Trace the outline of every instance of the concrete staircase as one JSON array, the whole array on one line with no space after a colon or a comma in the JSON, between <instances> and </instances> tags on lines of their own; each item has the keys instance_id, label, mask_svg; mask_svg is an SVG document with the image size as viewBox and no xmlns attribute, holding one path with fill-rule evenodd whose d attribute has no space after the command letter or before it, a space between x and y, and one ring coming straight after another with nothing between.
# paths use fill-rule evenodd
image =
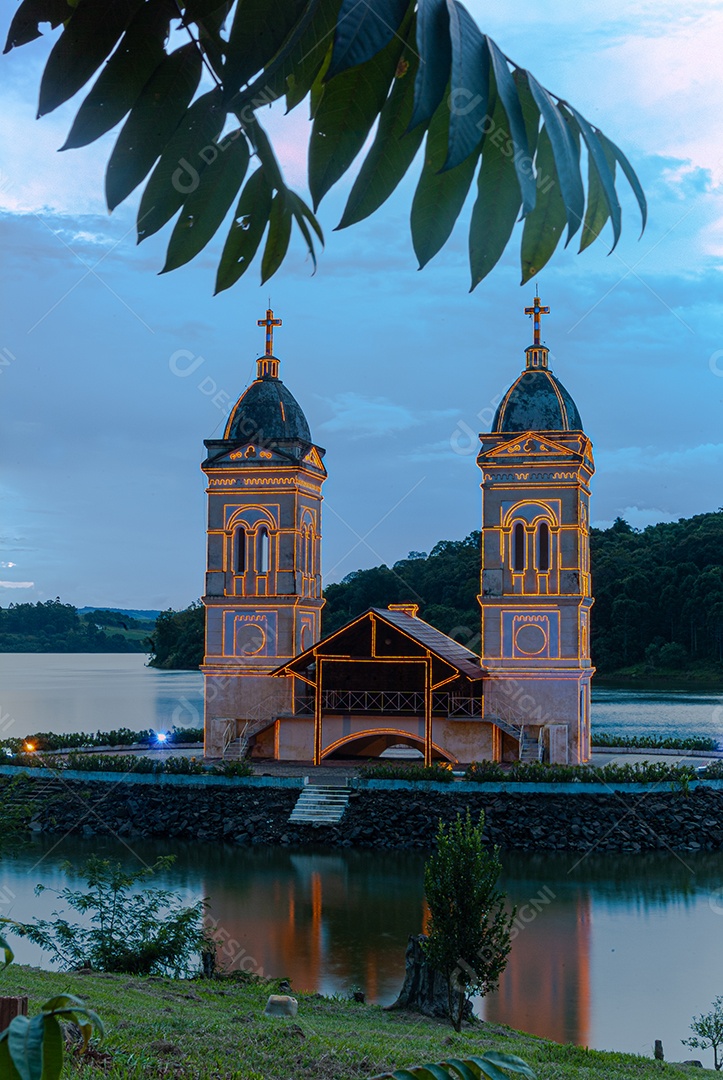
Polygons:
<instances>
[{"instance_id":1,"label":"concrete staircase","mask_svg":"<svg viewBox=\"0 0 723 1080\"><path fill-rule=\"evenodd\" d=\"M540 762L542 759L542 746L537 738L532 738L523 730L520 741L520 751L519 762L526 763Z\"/></svg>"},{"instance_id":2,"label":"concrete staircase","mask_svg":"<svg viewBox=\"0 0 723 1080\"><path fill-rule=\"evenodd\" d=\"M240 760L246 757L250 741L252 737L259 733L274 722L273 718L262 718L257 720L247 721L242 730L240 735L230 741L223 751L223 760L226 761Z\"/></svg>"},{"instance_id":3,"label":"concrete staircase","mask_svg":"<svg viewBox=\"0 0 723 1080\"><path fill-rule=\"evenodd\" d=\"M302 790L288 821L293 824L336 824L341 820L348 805L350 793L347 789L339 786L308 785Z\"/></svg>"}]
</instances>

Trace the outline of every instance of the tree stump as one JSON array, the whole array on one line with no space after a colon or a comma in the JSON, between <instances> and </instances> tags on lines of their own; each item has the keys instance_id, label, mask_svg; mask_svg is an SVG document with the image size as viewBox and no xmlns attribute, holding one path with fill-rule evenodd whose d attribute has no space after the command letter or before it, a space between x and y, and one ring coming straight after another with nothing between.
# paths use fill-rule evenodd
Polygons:
<instances>
[{"instance_id":1,"label":"tree stump","mask_svg":"<svg viewBox=\"0 0 723 1080\"><path fill-rule=\"evenodd\" d=\"M401 1009L420 1013L426 1016L445 1019L449 1018L449 1007L447 981L442 974L431 969L424 954L422 945L428 939L423 935L410 935L405 955L405 977L403 986L395 1002L384 1008L388 1010ZM471 1004L467 1002L464 1012L464 1019L469 1019L472 1014Z\"/></svg>"},{"instance_id":2,"label":"tree stump","mask_svg":"<svg viewBox=\"0 0 723 1080\"><path fill-rule=\"evenodd\" d=\"M28 996L0 996L0 1032L5 1030L16 1016L27 1016L28 1010Z\"/></svg>"}]
</instances>

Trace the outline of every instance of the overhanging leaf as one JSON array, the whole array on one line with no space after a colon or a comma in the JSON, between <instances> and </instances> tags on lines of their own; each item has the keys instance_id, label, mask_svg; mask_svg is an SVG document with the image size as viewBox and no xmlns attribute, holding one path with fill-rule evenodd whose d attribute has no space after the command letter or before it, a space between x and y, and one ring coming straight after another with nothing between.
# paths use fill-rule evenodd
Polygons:
<instances>
[{"instance_id":1,"label":"overhanging leaf","mask_svg":"<svg viewBox=\"0 0 723 1080\"><path fill-rule=\"evenodd\" d=\"M522 266L522 285L538 273L551 257L562 235L566 221L566 211L555 166L555 160L549 135L545 125L539 136L536 162L538 191L535 209L526 217L523 231L521 256Z\"/></svg>"},{"instance_id":2,"label":"overhanging leaf","mask_svg":"<svg viewBox=\"0 0 723 1080\"><path fill-rule=\"evenodd\" d=\"M483 145L481 166L478 178L478 194L472 212L469 237L469 249L471 276L471 292L497 263L502 255L512 232L521 207L521 197L511 150L511 138L507 130L507 118L499 96L492 115L492 128ZM502 139L497 136L497 132L502 132Z\"/></svg>"},{"instance_id":3,"label":"overhanging leaf","mask_svg":"<svg viewBox=\"0 0 723 1080\"><path fill-rule=\"evenodd\" d=\"M331 61L327 76L329 80L347 69L367 61L388 45L401 25L409 5L409 0L367 0L361 3L357 0L342 0L336 27Z\"/></svg>"},{"instance_id":4,"label":"overhanging leaf","mask_svg":"<svg viewBox=\"0 0 723 1080\"><path fill-rule=\"evenodd\" d=\"M290 239L292 218L287 202L286 191L277 191L273 199L269 220L269 230L262 258L261 273L261 285L274 275L282 263L288 249Z\"/></svg>"},{"instance_id":5,"label":"overhanging leaf","mask_svg":"<svg viewBox=\"0 0 723 1080\"><path fill-rule=\"evenodd\" d=\"M16 1016L10 1023L7 1030L7 1044L11 1060L22 1080L41 1080L42 1074L42 1041L45 1017L41 1014L31 1020L25 1016Z\"/></svg>"},{"instance_id":6,"label":"overhanging leaf","mask_svg":"<svg viewBox=\"0 0 723 1080\"><path fill-rule=\"evenodd\" d=\"M3 53L8 53L12 48L24 45L42 36L39 25L48 22L53 30L72 14L72 9L66 0L23 0L12 19Z\"/></svg>"},{"instance_id":7,"label":"overhanging leaf","mask_svg":"<svg viewBox=\"0 0 723 1080\"><path fill-rule=\"evenodd\" d=\"M246 271L252 262L267 226L272 205L273 191L266 178L263 168L259 168L248 180L241 194L236 210L234 221L229 232L223 251L216 279L216 293L223 291L235 283Z\"/></svg>"},{"instance_id":8,"label":"overhanging leaf","mask_svg":"<svg viewBox=\"0 0 723 1080\"><path fill-rule=\"evenodd\" d=\"M508 1054L493 1050L489 1050L484 1053L483 1058L472 1057L471 1060L477 1063L483 1062L491 1062L503 1067L509 1071L520 1074L531 1080L536 1080L536 1075L532 1068L521 1058L516 1055Z\"/></svg>"},{"instance_id":9,"label":"overhanging leaf","mask_svg":"<svg viewBox=\"0 0 723 1080\"><path fill-rule=\"evenodd\" d=\"M202 61L199 51L192 42L166 56L144 88L120 132L110 158L106 174L106 200L111 211L128 196L148 173L168 142L183 117L200 81Z\"/></svg>"},{"instance_id":10,"label":"overhanging leaf","mask_svg":"<svg viewBox=\"0 0 723 1080\"><path fill-rule=\"evenodd\" d=\"M417 50L419 57L419 65L415 82L414 108L410 126L410 130L421 123L428 124L443 98L449 80L452 54L451 49L448 0L419 0L417 10Z\"/></svg>"},{"instance_id":11,"label":"overhanging leaf","mask_svg":"<svg viewBox=\"0 0 723 1080\"><path fill-rule=\"evenodd\" d=\"M585 250L601 233L610 215L609 204L602 186L599 172L590 154L588 160L588 192L586 210L581 236L579 252ZM616 164L614 157L606 147L604 150L614 182Z\"/></svg>"},{"instance_id":12,"label":"overhanging leaf","mask_svg":"<svg viewBox=\"0 0 723 1080\"><path fill-rule=\"evenodd\" d=\"M296 24L307 6L306 0L238 0L230 33L223 75L224 89L227 101L248 80L271 62Z\"/></svg>"},{"instance_id":13,"label":"overhanging leaf","mask_svg":"<svg viewBox=\"0 0 723 1080\"><path fill-rule=\"evenodd\" d=\"M7 1030L0 1034L0 1076L5 1080L21 1080L20 1075L15 1068L9 1053Z\"/></svg>"},{"instance_id":14,"label":"overhanging leaf","mask_svg":"<svg viewBox=\"0 0 723 1080\"><path fill-rule=\"evenodd\" d=\"M512 76L506 59L494 41L487 35L487 39L496 89L504 108L508 121L514 149L514 162L522 198L523 212L525 216L534 209L536 198L536 189L534 177L528 163L531 159L526 127L516 83Z\"/></svg>"},{"instance_id":15,"label":"overhanging leaf","mask_svg":"<svg viewBox=\"0 0 723 1080\"><path fill-rule=\"evenodd\" d=\"M309 185L315 210L328 190L346 171L362 148L372 126L384 104L403 48L403 41L395 37L386 47L368 62L342 73L325 85L323 96L315 116L309 144Z\"/></svg>"},{"instance_id":16,"label":"overhanging leaf","mask_svg":"<svg viewBox=\"0 0 723 1080\"><path fill-rule=\"evenodd\" d=\"M168 35L171 17L179 13L171 0L157 0L157 2L144 4L132 21L118 46L79 109L62 151L87 145L119 123L132 107L146 83L165 56L164 45Z\"/></svg>"},{"instance_id":17,"label":"overhanging leaf","mask_svg":"<svg viewBox=\"0 0 723 1080\"><path fill-rule=\"evenodd\" d=\"M3 936L0 934L0 951L3 955L3 962L0 966L0 970L1 970L10 965L14 959L14 955L10 946Z\"/></svg>"},{"instance_id":18,"label":"overhanging leaf","mask_svg":"<svg viewBox=\"0 0 723 1080\"><path fill-rule=\"evenodd\" d=\"M215 158L203 171L197 188L185 199L181 213L170 238L163 273L173 270L188 262L205 247L222 223L243 181L248 167L250 156L248 143L241 130L237 130L226 135L217 145Z\"/></svg>"},{"instance_id":19,"label":"overhanging leaf","mask_svg":"<svg viewBox=\"0 0 723 1080\"><path fill-rule=\"evenodd\" d=\"M444 101L433 117L427 134L424 165L412 204L411 219L412 238L420 269L436 254L447 240L460 213L470 186L478 159L476 151L454 169L442 172L441 168L447 155L450 112Z\"/></svg>"},{"instance_id":20,"label":"overhanging leaf","mask_svg":"<svg viewBox=\"0 0 723 1080\"><path fill-rule=\"evenodd\" d=\"M49 56L42 76L38 112L39 117L49 113L73 96L91 77L113 49L144 0L106 0L102 5L93 0L79 0Z\"/></svg>"},{"instance_id":21,"label":"overhanging leaf","mask_svg":"<svg viewBox=\"0 0 723 1080\"><path fill-rule=\"evenodd\" d=\"M611 251L615 248L619 239L621 230L621 210L615 187L614 173L611 169L606 152L596 133L588 122L574 107L566 105L578 126L588 150L589 159L597 173L610 216L613 229L613 243Z\"/></svg>"},{"instance_id":22,"label":"overhanging leaf","mask_svg":"<svg viewBox=\"0 0 723 1080\"><path fill-rule=\"evenodd\" d=\"M640 182L628 159L619 147L600 132L599 136L604 147L612 153L618 162L634 193L640 209L642 222L641 235L644 231L647 221L647 202Z\"/></svg>"},{"instance_id":23,"label":"overhanging leaf","mask_svg":"<svg viewBox=\"0 0 723 1080\"><path fill-rule=\"evenodd\" d=\"M156 232L176 213L189 193L196 190L209 160L216 155L215 141L223 126L226 115L221 103L222 91L218 87L197 99L189 108L164 149L146 185L139 205L137 230L139 242Z\"/></svg>"},{"instance_id":24,"label":"overhanging leaf","mask_svg":"<svg viewBox=\"0 0 723 1080\"><path fill-rule=\"evenodd\" d=\"M317 265L315 247L309 224L323 245L323 233L316 218L300 197L294 192L287 188L286 193L288 205L300 231L306 243L309 254L312 260L315 272Z\"/></svg>"},{"instance_id":25,"label":"overhanging leaf","mask_svg":"<svg viewBox=\"0 0 723 1080\"><path fill-rule=\"evenodd\" d=\"M443 169L452 169L466 159L479 144L486 127L485 122L488 118L490 61L487 41L465 8L455 0L449 0L449 26L452 51L450 92L449 97L450 116L448 154Z\"/></svg>"},{"instance_id":26,"label":"overhanging leaf","mask_svg":"<svg viewBox=\"0 0 723 1080\"><path fill-rule=\"evenodd\" d=\"M579 148L568 123L548 92L537 81L528 71L528 81L532 95L543 117L554 155L556 169L568 225L568 244L582 223L584 210L584 194L579 163Z\"/></svg>"},{"instance_id":27,"label":"overhanging leaf","mask_svg":"<svg viewBox=\"0 0 723 1080\"><path fill-rule=\"evenodd\" d=\"M382 205L395 189L414 159L425 133L425 127L420 124L413 131L408 131L414 100L414 84L418 61L417 51L407 44L400 59L391 93L381 111L375 138L353 185L338 229L344 228L367 217Z\"/></svg>"},{"instance_id":28,"label":"overhanging leaf","mask_svg":"<svg viewBox=\"0 0 723 1080\"><path fill-rule=\"evenodd\" d=\"M43 1021L42 1062L42 1069L41 1080L57 1080L61 1076L63 1064L63 1051L64 1041L60 1026L55 1016L45 1016L40 1017Z\"/></svg>"},{"instance_id":29,"label":"overhanging leaf","mask_svg":"<svg viewBox=\"0 0 723 1080\"><path fill-rule=\"evenodd\" d=\"M469 1068L468 1064L461 1060L456 1058L450 1058L445 1060L444 1064L447 1066L452 1068L461 1080L478 1080L473 1071Z\"/></svg>"}]
</instances>

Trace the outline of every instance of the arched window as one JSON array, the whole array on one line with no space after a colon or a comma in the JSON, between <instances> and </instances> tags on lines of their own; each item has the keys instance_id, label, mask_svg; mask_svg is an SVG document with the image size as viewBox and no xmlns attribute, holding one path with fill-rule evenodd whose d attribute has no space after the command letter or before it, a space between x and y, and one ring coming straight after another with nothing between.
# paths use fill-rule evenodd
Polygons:
<instances>
[{"instance_id":1,"label":"arched window","mask_svg":"<svg viewBox=\"0 0 723 1080\"><path fill-rule=\"evenodd\" d=\"M261 526L258 533L258 552L257 561L258 573L263 574L268 573L269 569L269 559L270 543L268 531L265 526Z\"/></svg>"},{"instance_id":2,"label":"arched window","mask_svg":"<svg viewBox=\"0 0 723 1080\"><path fill-rule=\"evenodd\" d=\"M305 544L304 571L307 576L312 576L313 562L312 531L310 525L305 532Z\"/></svg>"},{"instance_id":3,"label":"arched window","mask_svg":"<svg viewBox=\"0 0 723 1080\"><path fill-rule=\"evenodd\" d=\"M550 531L547 522L541 522L538 527L538 570L541 572L548 572L550 568Z\"/></svg>"},{"instance_id":4,"label":"arched window","mask_svg":"<svg viewBox=\"0 0 723 1080\"><path fill-rule=\"evenodd\" d=\"M524 526L521 522L517 522L514 526L513 531L513 555L512 564L514 572L523 572L525 569L525 531Z\"/></svg>"},{"instance_id":5,"label":"arched window","mask_svg":"<svg viewBox=\"0 0 723 1080\"><path fill-rule=\"evenodd\" d=\"M236 529L234 537L234 566L236 574L243 574L246 569L246 530L242 527Z\"/></svg>"}]
</instances>

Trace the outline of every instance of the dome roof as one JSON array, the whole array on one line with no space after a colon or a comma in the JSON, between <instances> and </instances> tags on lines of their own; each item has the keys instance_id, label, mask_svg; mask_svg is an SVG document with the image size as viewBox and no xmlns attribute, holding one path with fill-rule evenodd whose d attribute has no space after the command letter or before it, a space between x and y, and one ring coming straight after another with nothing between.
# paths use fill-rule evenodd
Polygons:
<instances>
[{"instance_id":1,"label":"dome roof","mask_svg":"<svg viewBox=\"0 0 723 1080\"><path fill-rule=\"evenodd\" d=\"M267 443L299 441L310 444L312 440L308 423L300 406L292 394L280 379L273 374L262 374L250 385L238 400L229 417L224 434L224 440L245 443L256 441Z\"/></svg>"},{"instance_id":2,"label":"dome roof","mask_svg":"<svg viewBox=\"0 0 723 1080\"><path fill-rule=\"evenodd\" d=\"M562 384L546 367L539 369L527 368L509 389L497 409L493 423L493 432L554 431L570 431L583 430L582 422L575 402Z\"/></svg>"}]
</instances>

